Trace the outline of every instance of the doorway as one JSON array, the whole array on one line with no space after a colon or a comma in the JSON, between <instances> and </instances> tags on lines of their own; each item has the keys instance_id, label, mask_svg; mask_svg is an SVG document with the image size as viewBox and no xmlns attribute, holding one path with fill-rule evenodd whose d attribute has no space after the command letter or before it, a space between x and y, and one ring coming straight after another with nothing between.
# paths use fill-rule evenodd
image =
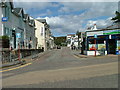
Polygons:
<instances>
[{"instance_id":1,"label":"doorway","mask_svg":"<svg viewBox=\"0 0 120 90\"><path fill-rule=\"evenodd\" d=\"M12 30L12 36L13 44L13 48L16 48L16 34L15 30Z\"/></svg>"},{"instance_id":2,"label":"doorway","mask_svg":"<svg viewBox=\"0 0 120 90\"><path fill-rule=\"evenodd\" d=\"M116 40L114 39L109 39L108 42L108 54L116 54Z\"/></svg>"}]
</instances>

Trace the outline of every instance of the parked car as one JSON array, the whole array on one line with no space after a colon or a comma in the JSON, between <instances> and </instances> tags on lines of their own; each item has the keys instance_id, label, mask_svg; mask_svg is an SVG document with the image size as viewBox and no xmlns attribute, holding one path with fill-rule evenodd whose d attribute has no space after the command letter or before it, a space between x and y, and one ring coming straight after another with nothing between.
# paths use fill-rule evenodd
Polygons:
<instances>
[{"instance_id":1,"label":"parked car","mask_svg":"<svg viewBox=\"0 0 120 90\"><path fill-rule=\"evenodd\" d=\"M61 46L57 46L57 49L61 49Z\"/></svg>"}]
</instances>

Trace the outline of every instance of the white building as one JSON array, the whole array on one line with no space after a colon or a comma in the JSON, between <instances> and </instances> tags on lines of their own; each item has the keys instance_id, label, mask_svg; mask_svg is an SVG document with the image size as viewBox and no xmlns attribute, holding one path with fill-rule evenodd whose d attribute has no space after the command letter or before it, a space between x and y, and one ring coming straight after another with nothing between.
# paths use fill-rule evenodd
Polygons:
<instances>
[{"instance_id":1,"label":"white building","mask_svg":"<svg viewBox=\"0 0 120 90\"><path fill-rule=\"evenodd\" d=\"M45 50L46 46L45 35L45 28L44 24L39 21L35 19L35 23L36 27L35 35L37 38L37 49L42 48L43 47L45 51L46 49Z\"/></svg>"},{"instance_id":2,"label":"white building","mask_svg":"<svg viewBox=\"0 0 120 90\"><path fill-rule=\"evenodd\" d=\"M71 49L71 46L76 46L74 47L78 48L78 35L74 34L68 34L67 37L67 47L70 47ZM80 40L80 39L79 38L79 40Z\"/></svg>"}]
</instances>

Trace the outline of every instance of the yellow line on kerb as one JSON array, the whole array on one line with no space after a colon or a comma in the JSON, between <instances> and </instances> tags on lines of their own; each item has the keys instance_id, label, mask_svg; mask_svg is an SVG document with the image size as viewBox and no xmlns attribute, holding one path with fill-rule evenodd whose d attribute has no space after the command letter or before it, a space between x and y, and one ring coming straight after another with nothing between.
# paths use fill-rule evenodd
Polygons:
<instances>
[{"instance_id":1,"label":"yellow line on kerb","mask_svg":"<svg viewBox=\"0 0 120 90\"><path fill-rule=\"evenodd\" d=\"M72 55L76 58L80 58L78 56L74 55Z\"/></svg>"},{"instance_id":2,"label":"yellow line on kerb","mask_svg":"<svg viewBox=\"0 0 120 90\"><path fill-rule=\"evenodd\" d=\"M13 70L21 68L29 65L33 63L27 63L27 64L14 68L9 69L0 71L0 72L4 72Z\"/></svg>"}]
</instances>

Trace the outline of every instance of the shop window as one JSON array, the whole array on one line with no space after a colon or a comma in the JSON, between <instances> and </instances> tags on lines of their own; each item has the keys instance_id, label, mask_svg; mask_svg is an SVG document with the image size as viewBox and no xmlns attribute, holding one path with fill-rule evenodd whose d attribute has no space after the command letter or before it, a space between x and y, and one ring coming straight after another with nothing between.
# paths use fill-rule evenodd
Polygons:
<instances>
[{"instance_id":1,"label":"shop window","mask_svg":"<svg viewBox=\"0 0 120 90\"><path fill-rule=\"evenodd\" d=\"M94 44L94 40L91 40L87 43L91 44Z\"/></svg>"}]
</instances>

